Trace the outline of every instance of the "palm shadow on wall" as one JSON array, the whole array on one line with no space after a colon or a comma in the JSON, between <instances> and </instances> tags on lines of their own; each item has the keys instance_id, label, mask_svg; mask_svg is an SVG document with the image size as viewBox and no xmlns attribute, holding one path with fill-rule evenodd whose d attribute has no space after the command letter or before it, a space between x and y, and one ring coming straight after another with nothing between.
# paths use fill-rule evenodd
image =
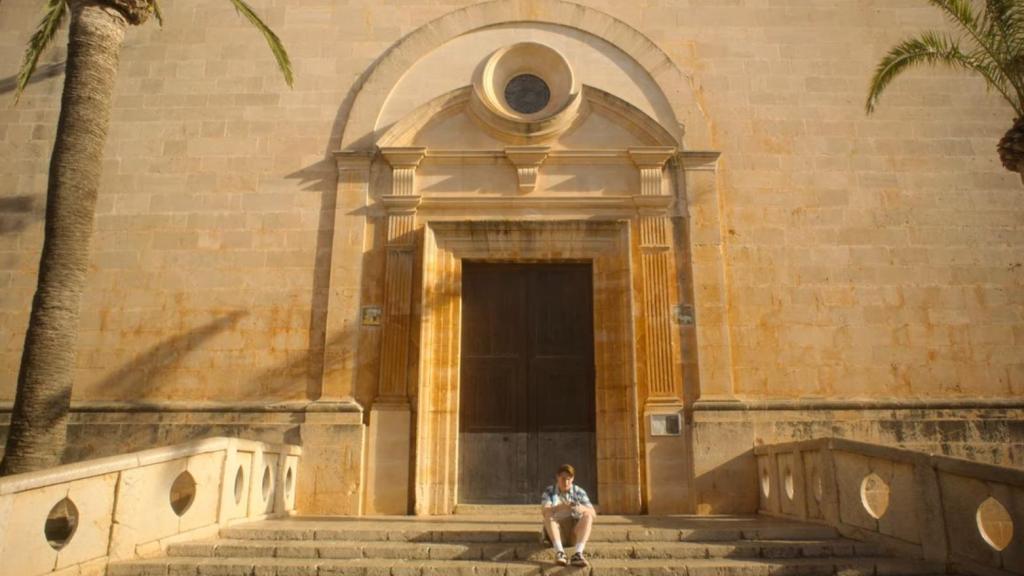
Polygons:
<instances>
[{"instance_id":1,"label":"palm shadow on wall","mask_svg":"<svg viewBox=\"0 0 1024 576\"><path fill-rule=\"evenodd\" d=\"M269 404L276 398L286 398L294 396L296 380L303 379L306 385L306 399L312 400L318 397L321 391L320 386L323 372L335 370L340 362L336 354L333 361L325 357L324 349L333 349L351 337L351 330L343 330L324 340L323 344L315 347L311 345L307 352L291 361L279 364L265 370L251 382ZM318 366L322 372L312 373L306 371L312 366Z\"/></svg>"},{"instance_id":2,"label":"palm shadow on wall","mask_svg":"<svg viewBox=\"0 0 1024 576\"><path fill-rule=\"evenodd\" d=\"M364 72L356 78L341 104L332 125L323 159L287 175L287 179L298 181L299 189L305 192L318 192L321 198L314 259L313 284L310 303L309 352L306 358L307 397L314 398L319 392L320 380L325 368L324 363L325 351L344 337L339 335L328 342L326 321L329 302L331 265L333 254L333 242L335 234L345 232L334 229L334 220L337 201L337 171L334 154L340 147L341 136L356 96L371 72L383 57L386 52L364 68ZM279 366L269 371L264 381L276 375L294 375L298 369L294 362L288 366Z\"/></svg>"},{"instance_id":3,"label":"palm shadow on wall","mask_svg":"<svg viewBox=\"0 0 1024 576\"><path fill-rule=\"evenodd\" d=\"M231 312L183 333L164 340L139 355L98 383L97 388L114 397L137 399L153 398L151 394L164 375L177 368L181 360L191 352L202 347L204 343L219 334L235 327L241 319L250 313L238 310Z\"/></svg>"},{"instance_id":4,"label":"palm shadow on wall","mask_svg":"<svg viewBox=\"0 0 1024 576\"><path fill-rule=\"evenodd\" d=\"M22 231L35 221L42 220L44 215L42 196L30 195L18 195L7 197L0 197L0 235L16 234Z\"/></svg>"},{"instance_id":5,"label":"palm shadow on wall","mask_svg":"<svg viewBox=\"0 0 1024 576\"><path fill-rule=\"evenodd\" d=\"M62 61L40 66L37 68L28 82L29 86L64 74L66 65L66 61ZM12 93L17 89L17 74L0 79L0 94Z\"/></svg>"}]
</instances>

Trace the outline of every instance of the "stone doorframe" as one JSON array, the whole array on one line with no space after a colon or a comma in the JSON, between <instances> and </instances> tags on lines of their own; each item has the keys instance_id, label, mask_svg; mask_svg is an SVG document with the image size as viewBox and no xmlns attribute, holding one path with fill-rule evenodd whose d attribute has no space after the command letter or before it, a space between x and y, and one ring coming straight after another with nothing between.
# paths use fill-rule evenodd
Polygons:
<instances>
[{"instance_id":1,"label":"stone doorframe","mask_svg":"<svg viewBox=\"0 0 1024 576\"><path fill-rule=\"evenodd\" d=\"M458 502L458 445L462 260L521 261L588 261L592 263L594 302L598 488L603 508L621 513L640 513L642 504L640 445L634 353L633 308L633 282L630 253L630 227L628 221L434 221L424 225L420 376L418 402L415 477L415 514L451 514Z\"/></svg>"},{"instance_id":2,"label":"stone doorframe","mask_svg":"<svg viewBox=\"0 0 1024 576\"><path fill-rule=\"evenodd\" d=\"M411 32L383 55L358 88L341 135L325 353L324 397L354 398L360 313L361 265L365 243L355 242L370 230L366 216L380 209L386 259L381 323L378 392L370 406L364 497L368 514L407 514L411 480L416 514L449 514L457 503L460 260L473 252L458 252L467 235L480 244L484 259L591 260L597 268L604 252L585 246L606 234L603 226L616 228L626 285L621 318L594 318L614 328L617 340L633 331L621 353L628 355L628 362L611 365L630 374L613 382L630 382L617 399L598 383L598 418L624 419L601 435L616 440L599 444L598 467L603 509L616 512L678 513L691 511L686 503L691 478L683 437L654 438L648 429L649 416L683 415L683 371L691 398L731 400L733 389L721 212L715 168L719 154L710 150L710 128L692 89L693 83L660 48L627 24L599 11L564 0L493 0L455 10ZM584 84L581 91L587 102L641 140L625 139L617 149L603 139L591 143L599 148L549 146L514 138L481 148L464 148L461 142L416 140L417 129L464 103L472 93L467 85L437 96L399 82L421 58L451 40L476 31L513 23L549 24L590 35L619 49L653 82L652 93L665 97L661 122L620 98ZM638 169L638 185L620 186L616 194L552 194L537 183L539 166L617 163ZM426 167L488 165L514 170L516 188L484 195L467 190L437 195L415 185L419 163ZM546 251L537 245L546 225L563 239ZM404 102L401 112L382 116L388 102ZM378 159L390 164L391 174L375 177ZM416 378L409 360L422 353ZM514 218L529 220L521 223L483 221ZM419 291L423 317L413 305ZM478 222L443 223L460 217ZM408 401L419 402L416 415Z\"/></svg>"}]
</instances>

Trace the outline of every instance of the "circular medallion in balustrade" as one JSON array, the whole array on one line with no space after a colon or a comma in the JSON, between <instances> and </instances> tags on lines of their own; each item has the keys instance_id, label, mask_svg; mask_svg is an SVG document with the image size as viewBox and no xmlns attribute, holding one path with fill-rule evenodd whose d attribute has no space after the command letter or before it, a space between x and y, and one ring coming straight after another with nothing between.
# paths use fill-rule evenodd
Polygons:
<instances>
[{"instance_id":1,"label":"circular medallion in balustrade","mask_svg":"<svg viewBox=\"0 0 1024 576\"><path fill-rule=\"evenodd\" d=\"M997 551L1001 551L1007 548L1013 537L1013 521L1006 508L995 498L989 496L979 507L976 514L976 521L980 534L987 544Z\"/></svg>"},{"instance_id":2,"label":"circular medallion in balustrade","mask_svg":"<svg viewBox=\"0 0 1024 576\"><path fill-rule=\"evenodd\" d=\"M75 534L79 523L79 512L73 501L65 497L54 505L50 510L45 520L44 527L44 535L49 545L55 550L60 550L68 544Z\"/></svg>"},{"instance_id":3,"label":"circular medallion in balustrade","mask_svg":"<svg viewBox=\"0 0 1024 576\"><path fill-rule=\"evenodd\" d=\"M272 489L272 477L270 465L265 466L261 484L262 498L265 503L270 498Z\"/></svg>"},{"instance_id":4,"label":"circular medallion in balustrade","mask_svg":"<svg viewBox=\"0 0 1024 576\"><path fill-rule=\"evenodd\" d=\"M243 467L239 466L235 474L234 487L234 496L236 504L241 504L244 495L245 481L245 476Z\"/></svg>"},{"instance_id":5,"label":"circular medallion in balustrade","mask_svg":"<svg viewBox=\"0 0 1024 576\"><path fill-rule=\"evenodd\" d=\"M860 492L861 496L862 504L869 515L876 519L880 519L886 512L889 506L890 500L890 489L887 483L879 476L875 473L871 473L862 480Z\"/></svg>"},{"instance_id":6,"label":"circular medallion in balustrade","mask_svg":"<svg viewBox=\"0 0 1024 576\"><path fill-rule=\"evenodd\" d=\"M196 494L196 482L194 478L187 470L177 476L170 489L169 496L170 505L174 513L181 518L190 508L194 501Z\"/></svg>"}]
</instances>

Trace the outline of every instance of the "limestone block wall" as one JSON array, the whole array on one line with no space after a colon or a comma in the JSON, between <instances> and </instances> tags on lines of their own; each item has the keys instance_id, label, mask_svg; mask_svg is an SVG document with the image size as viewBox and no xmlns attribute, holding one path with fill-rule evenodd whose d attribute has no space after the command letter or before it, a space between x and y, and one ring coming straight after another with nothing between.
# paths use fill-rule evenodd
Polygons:
<instances>
[{"instance_id":1,"label":"limestone block wall","mask_svg":"<svg viewBox=\"0 0 1024 576\"><path fill-rule=\"evenodd\" d=\"M941 17L917 0L778 7L753 0L732 2L586 3L632 25L666 51L698 87L714 147L722 151L720 185L736 393L763 396L1001 396L1024 392L1022 212L1019 183L999 167L992 147L1010 120L1011 112L974 79L943 71L915 73L895 84L874 118L864 117L861 103L873 65L888 46L917 29L943 26ZM96 231L93 265L83 313L77 398L241 399L249 397L302 398L317 388L323 349L324 255L332 220L325 217L325 192L336 184L329 156L358 75L403 34L464 3L254 3L288 44L299 80L291 92L282 85L260 39L221 1L193 1L168 6L166 27L147 26L131 32L124 48ZM0 171L4 181L0 257L2 336L0 387L10 399L34 280L48 155L54 131L63 57L58 41L18 107L0 110ZM35 2L15 0L0 7L0 55L7 92L37 15Z\"/></svg>"},{"instance_id":2,"label":"limestone block wall","mask_svg":"<svg viewBox=\"0 0 1024 576\"><path fill-rule=\"evenodd\" d=\"M875 63L891 44L918 30L944 26L941 17L921 1L833 2L825 6L772 6L762 2L691 3L679 8L637 9L641 29L676 58L700 86L715 148L722 150L720 185L735 392L742 395L781 397L806 396L1015 396L1022 392L1021 317L1024 276L1019 262L1024 220L1018 182L1000 169L991 151L1010 121L1010 110L986 94L982 83L942 70L918 72L896 82L873 118L863 115L864 93Z\"/></svg>"},{"instance_id":3,"label":"limestone block wall","mask_svg":"<svg viewBox=\"0 0 1024 576\"><path fill-rule=\"evenodd\" d=\"M920 70L896 82L873 118L863 115L864 93L875 63L893 43L924 28L945 26L941 15L919 0L838 0L826 3L779 3L757 0L585 1L579 4L607 13L649 37L689 77L708 127L710 147L722 153L713 182L718 204L696 206L690 217L714 221L721 238L721 275L699 275L693 293L696 307L721 296L720 316L695 318L721 327L728 343L723 350L686 350L687 358L713 353L727 359L721 379L731 394L746 399L911 398L1020 398L1024 390L1024 195L1020 180L999 167L994 144L1011 123L1012 112L975 79L943 70ZM297 73L295 90L285 88L259 35L220 0L187 0L164 5L166 24L130 31L124 47L97 218L89 285L84 298L75 400L80 401L258 403L313 400L323 395L324 347L341 340L374 347L376 338L351 324L327 324L325 310L332 285L331 250L355 256L374 247L374 228L334 230L335 151L355 89L366 70L400 38L436 18L476 2L253 0L252 4L287 44ZM0 401L11 401L35 281L49 152L56 124L63 58L59 38L18 107L0 106ZM39 17L37 1L8 0L0 4L0 96L9 97L26 40ZM374 390L353 384L370 356L357 349L332 370L332 392L368 403ZM699 376L684 374L684 397L699 398ZM344 298L375 298L346 284ZM705 252L692 252L696 271L705 263Z\"/></svg>"}]
</instances>

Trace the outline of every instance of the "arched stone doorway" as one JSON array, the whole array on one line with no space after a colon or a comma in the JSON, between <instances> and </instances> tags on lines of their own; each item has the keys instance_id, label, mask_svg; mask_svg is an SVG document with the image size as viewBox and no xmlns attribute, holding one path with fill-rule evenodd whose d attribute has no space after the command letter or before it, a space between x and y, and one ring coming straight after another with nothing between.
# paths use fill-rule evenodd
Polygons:
<instances>
[{"instance_id":1,"label":"arched stone doorway","mask_svg":"<svg viewBox=\"0 0 1024 576\"><path fill-rule=\"evenodd\" d=\"M686 386L696 386L696 373L684 375L682 342L687 336L683 297L689 288L685 187L712 188L715 153L683 150L683 133L701 140L704 127L680 124L675 110L690 93L663 54L630 28L602 14L562 2L493 2L468 8L410 35L384 58L356 96L339 155L339 230L349 223L379 229L381 275L368 280L361 269L347 270L362 279L363 306L374 292L383 316L377 342L376 395L370 409L366 464L365 512L447 514L459 503L458 465L461 281L462 260L521 262L586 261L592 265L597 456L596 469L602 509L618 513L689 511L690 472L683 415ZM518 13L526 3L534 7L527 17ZM333 304L328 318L343 316ZM587 30L611 33L603 39Z\"/></svg>"}]
</instances>

